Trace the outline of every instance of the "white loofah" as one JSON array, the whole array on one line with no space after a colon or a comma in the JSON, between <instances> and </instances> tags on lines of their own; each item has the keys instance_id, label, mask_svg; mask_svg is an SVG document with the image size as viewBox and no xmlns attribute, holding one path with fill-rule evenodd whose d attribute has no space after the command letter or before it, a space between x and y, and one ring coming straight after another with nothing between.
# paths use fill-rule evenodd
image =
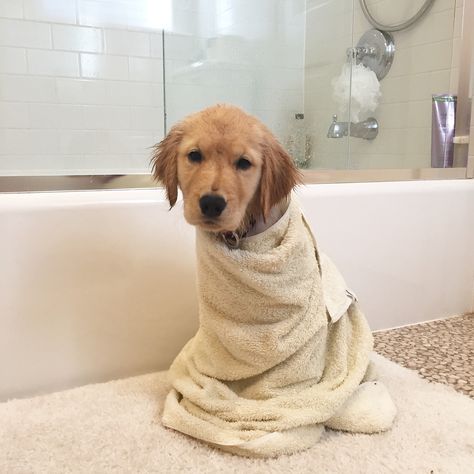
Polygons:
<instances>
[{"instance_id":1,"label":"white loofah","mask_svg":"<svg viewBox=\"0 0 474 474\"><path fill-rule=\"evenodd\" d=\"M351 64L344 64L340 75L332 80L333 96L339 107L339 112L343 117L347 117L350 101L350 120L356 123L365 120L370 114L374 113L378 105L381 96L380 85L375 73L361 64Z\"/></svg>"}]
</instances>

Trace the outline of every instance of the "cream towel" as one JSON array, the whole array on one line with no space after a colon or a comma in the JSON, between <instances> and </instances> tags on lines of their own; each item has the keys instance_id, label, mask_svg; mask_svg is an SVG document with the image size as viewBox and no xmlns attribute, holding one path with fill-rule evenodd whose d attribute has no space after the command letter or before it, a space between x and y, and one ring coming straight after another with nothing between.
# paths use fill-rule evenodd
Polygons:
<instances>
[{"instance_id":1,"label":"cream towel","mask_svg":"<svg viewBox=\"0 0 474 474\"><path fill-rule=\"evenodd\" d=\"M265 232L242 240L240 249L231 250L214 235L197 230L197 256L200 326L198 332L184 347L171 366L169 376L173 388L167 397L162 420L164 425L232 452L250 456L275 456L308 448L318 441L326 425L336 429L364 432L383 431L391 426L395 413L393 402L382 384L368 381L360 385L368 371L373 342L369 327L352 293L348 291L344 280L327 257L318 255L313 236L293 198L288 209L282 218Z\"/></svg>"}]
</instances>

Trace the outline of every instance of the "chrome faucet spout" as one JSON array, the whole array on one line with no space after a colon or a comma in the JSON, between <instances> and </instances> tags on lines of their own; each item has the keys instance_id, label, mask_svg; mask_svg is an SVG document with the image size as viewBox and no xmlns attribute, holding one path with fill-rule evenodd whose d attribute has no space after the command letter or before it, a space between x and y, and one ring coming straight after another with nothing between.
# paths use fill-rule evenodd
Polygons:
<instances>
[{"instance_id":1,"label":"chrome faucet spout","mask_svg":"<svg viewBox=\"0 0 474 474\"><path fill-rule=\"evenodd\" d=\"M375 139L378 133L378 123L375 118L371 117L364 121L356 123L350 122L337 122L337 115L333 115L331 124L328 130L327 135L328 138L341 138L349 134L353 137L369 140Z\"/></svg>"},{"instance_id":2,"label":"chrome faucet spout","mask_svg":"<svg viewBox=\"0 0 474 474\"><path fill-rule=\"evenodd\" d=\"M346 122L338 122L337 119L337 115L333 115L332 120L332 122L329 128L327 135L328 138L341 138L345 136L347 136L348 130L348 123Z\"/></svg>"}]
</instances>

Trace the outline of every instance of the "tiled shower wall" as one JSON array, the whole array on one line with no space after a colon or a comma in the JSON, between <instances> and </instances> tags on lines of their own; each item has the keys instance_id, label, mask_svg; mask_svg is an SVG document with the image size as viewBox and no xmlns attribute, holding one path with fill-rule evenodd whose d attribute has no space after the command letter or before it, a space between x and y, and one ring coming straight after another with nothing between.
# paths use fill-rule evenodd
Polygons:
<instances>
[{"instance_id":1,"label":"tiled shower wall","mask_svg":"<svg viewBox=\"0 0 474 474\"><path fill-rule=\"evenodd\" d=\"M217 102L228 102L236 104L259 117L286 143L292 132L296 114L303 112L305 0L240 0L230 1L216 0L212 5L199 2L199 11L192 13L199 20L189 22L196 27L171 35L165 34L166 68L166 103L168 124L172 124L185 115Z\"/></svg>"},{"instance_id":2,"label":"tiled shower wall","mask_svg":"<svg viewBox=\"0 0 474 474\"><path fill-rule=\"evenodd\" d=\"M164 136L164 97L166 102L168 128L184 115L216 102L230 102L241 106L260 117L288 147L292 137L301 137L301 126L311 140L312 166L318 168L408 168L430 166L431 93L456 92L462 10L462 0L437 0L426 18L409 30L394 34L397 51L392 69L381 84L382 98L375 116L380 122L380 135L372 142L355 139L327 139L326 134L333 114L338 112L332 93L331 80L340 74L346 50L369 26L360 9L358 0L151 0L0 0L0 174L49 174L149 172L149 147ZM375 14L382 22L398 21L411 15L420 2L369 0ZM163 75L163 28L165 32L165 79ZM304 123L294 120L295 114L305 111Z\"/></svg>"},{"instance_id":3,"label":"tiled shower wall","mask_svg":"<svg viewBox=\"0 0 474 474\"><path fill-rule=\"evenodd\" d=\"M287 138L296 113L303 110L304 42L304 0L223 1L217 0L0 0L0 174L81 174L149 172L150 147L164 136L164 98L166 98L168 127L188 113L219 101L235 103L260 116L283 140ZM165 89L163 82L163 29L165 33Z\"/></svg>"},{"instance_id":4,"label":"tiled shower wall","mask_svg":"<svg viewBox=\"0 0 474 474\"><path fill-rule=\"evenodd\" d=\"M442 93L457 93L458 56L461 32L462 0L437 0L426 16L408 30L393 33L396 47L395 57L391 70L381 82L382 95L379 106L373 115L379 121L380 129L378 137L371 142L357 138L343 139L330 139L326 137L332 115L338 112L337 105L332 96L331 80L340 74L346 49L356 43L365 31L372 28L362 13L358 0L354 0L354 22L352 26L352 0L308 0L305 84L305 112L307 124L314 142L314 153L312 166L316 168L409 168L430 167L431 135L431 95ZM375 17L381 22L391 24L400 22L412 16L423 1L402 0L395 2L388 0L369 0L368 4ZM343 121L348 118L339 116Z\"/></svg>"},{"instance_id":5,"label":"tiled shower wall","mask_svg":"<svg viewBox=\"0 0 474 474\"><path fill-rule=\"evenodd\" d=\"M150 24L144 1L137 0L135 10L123 3L65 0L1 0L0 5L0 168L3 174L49 174L113 172L131 172L148 166L148 147L163 135L162 53L161 31Z\"/></svg>"},{"instance_id":6,"label":"tiled shower wall","mask_svg":"<svg viewBox=\"0 0 474 474\"><path fill-rule=\"evenodd\" d=\"M349 116L339 114L336 103L332 96L331 80L341 74L341 69L344 63L346 49L352 45L352 8L353 0L307 0L305 60L305 118L306 132L311 139L312 145L311 168L347 168L349 156L348 138L330 139L326 137L333 115L338 113L338 120L347 121Z\"/></svg>"}]
</instances>

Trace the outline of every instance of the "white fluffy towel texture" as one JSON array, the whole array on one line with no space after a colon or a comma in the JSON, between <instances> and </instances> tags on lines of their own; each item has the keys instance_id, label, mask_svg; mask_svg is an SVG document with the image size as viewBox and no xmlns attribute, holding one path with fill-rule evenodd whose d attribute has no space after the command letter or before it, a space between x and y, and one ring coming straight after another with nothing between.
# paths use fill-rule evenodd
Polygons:
<instances>
[{"instance_id":1,"label":"white fluffy towel texture","mask_svg":"<svg viewBox=\"0 0 474 474\"><path fill-rule=\"evenodd\" d=\"M288 209L280 220L264 232L242 240L240 249L230 249L213 234L198 230L197 243L199 310L200 326L196 335L187 343L170 367L169 378L173 388L166 399L163 417L164 425L228 451L248 456L267 457L293 453L310 447L318 441L325 427L353 432L374 433L389 429L397 411L384 385L375 381L368 362L374 343L369 327L355 299L332 262L326 257L318 254L313 236L293 198Z\"/></svg>"}]
</instances>

